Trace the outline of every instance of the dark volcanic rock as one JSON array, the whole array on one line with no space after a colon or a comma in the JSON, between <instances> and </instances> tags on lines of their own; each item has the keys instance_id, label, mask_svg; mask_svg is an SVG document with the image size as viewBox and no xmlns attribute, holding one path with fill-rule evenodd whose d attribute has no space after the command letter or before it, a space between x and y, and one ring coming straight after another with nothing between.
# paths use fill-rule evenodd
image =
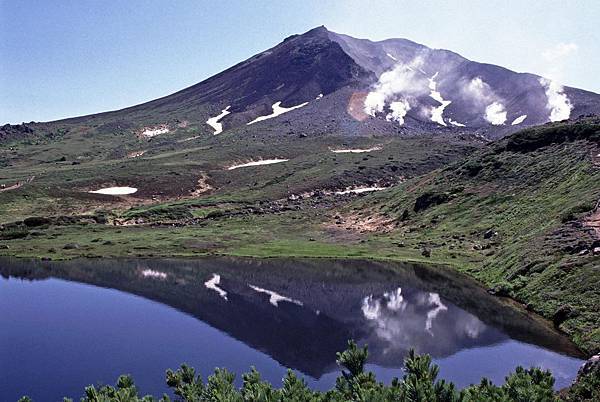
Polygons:
<instances>
[{"instance_id":1,"label":"dark volcanic rock","mask_svg":"<svg viewBox=\"0 0 600 402\"><path fill-rule=\"evenodd\" d=\"M493 229L488 229L484 234L484 239L489 239L497 235L497 231L496 233Z\"/></svg>"},{"instance_id":2,"label":"dark volcanic rock","mask_svg":"<svg viewBox=\"0 0 600 402\"><path fill-rule=\"evenodd\" d=\"M414 207L414 211L417 212L424 210L432 206L438 205L446 202L450 199L450 195L446 193L440 193L426 192L418 197L415 202Z\"/></svg>"},{"instance_id":3,"label":"dark volcanic rock","mask_svg":"<svg viewBox=\"0 0 600 402\"><path fill-rule=\"evenodd\" d=\"M75 249L79 249L82 247L77 243L68 243L64 245L63 249L68 250Z\"/></svg>"},{"instance_id":4,"label":"dark volcanic rock","mask_svg":"<svg viewBox=\"0 0 600 402\"><path fill-rule=\"evenodd\" d=\"M579 312L571 306L567 305L563 305L557 309L553 316L553 322L555 326L558 326L562 323L568 319L574 318L578 316Z\"/></svg>"},{"instance_id":5,"label":"dark volcanic rock","mask_svg":"<svg viewBox=\"0 0 600 402\"><path fill-rule=\"evenodd\" d=\"M47 225L51 223L51 219L44 217L29 217L25 219L24 219L23 223L27 226L30 227L34 227Z\"/></svg>"},{"instance_id":6,"label":"dark volcanic rock","mask_svg":"<svg viewBox=\"0 0 600 402\"><path fill-rule=\"evenodd\" d=\"M581 367L578 372L578 379L581 377L588 375L594 372L598 372L599 375L600 373L600 354L596 354L586 361Z\"/></svg>"}]
</instances>

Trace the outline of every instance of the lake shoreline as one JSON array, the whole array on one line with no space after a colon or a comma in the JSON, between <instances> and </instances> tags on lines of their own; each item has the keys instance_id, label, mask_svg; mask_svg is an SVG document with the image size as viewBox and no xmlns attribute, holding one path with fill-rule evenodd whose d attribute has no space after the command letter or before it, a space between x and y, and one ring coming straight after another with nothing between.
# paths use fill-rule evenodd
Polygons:
<instances>
[{"instance_id":1,"label":"lake shoreline","mask_svg":"<svg viewBox=\"0 0 600 402\"><path fill-rule=\"evenodd\" d=\"M247 255L215 253L201 255L187 256L157 256L145 257L123 256L110 257L100 256L74 256L68 259L56 260L40 257L0 255L0 265L4 259L15 259L23 261L37 261L41 263L75 263L79 261L113 261L117 262L124 261L147 261L157 263L164 261L200 262L207 259L220 258L227 258L250 261L272 261L283 260L316 261L350 262L357 263L364 262L368 263L415 264L428 269L441 269L451 276L464 278L474 283L480 290L484 291L500 303L535 320L550 331L553 331L570 340L577 349L577 355L582 358L589 358L594 355L580 346L569 334L556 327L549 318L527 308L526 304L509 296L496 294L482 282L470 274L459 269L455 264L426 261L422 259L410 260L376 256L322 256L300 255Z\"/></svg>"}]
</instances>

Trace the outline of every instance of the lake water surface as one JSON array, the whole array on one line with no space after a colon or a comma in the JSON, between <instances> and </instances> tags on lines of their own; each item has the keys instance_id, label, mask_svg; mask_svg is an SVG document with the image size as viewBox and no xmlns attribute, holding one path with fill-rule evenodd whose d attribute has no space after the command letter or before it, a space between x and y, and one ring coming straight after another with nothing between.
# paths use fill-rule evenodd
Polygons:
<instances>
[{"instance_id":1,"label":"lake water surface","mask_svg":"<svg viewBox=\"0 0 600 402\"><path fill-rule=\"evenodd\" d=\"M385 382L402 375L403 359L410 347L432 356L441 369L439 375L463 387L485 376L499 384L516 365L541 367L553 371L558 389L571 384L582 361L577 349L543 320L490 295L471 280L443 269L407 264L393 264L362 261L208 258L196 260L83 260L58 263L9 259L0 259L0 398L8 402L26 394L38 401L57 401L66 396L78 399L87 384L113 384L120 373L132 374L141 392L158 396L167 391L163 372L186 362L206 377L216 367L225 367L236 373L238 380L253 364L267 380L278 386L288 367L301 374L312 388L324 389L333 385L340 369L335 364L335 353L344 349L349 338L369 345L369 369Z\"/></svg>"}]
</instances>

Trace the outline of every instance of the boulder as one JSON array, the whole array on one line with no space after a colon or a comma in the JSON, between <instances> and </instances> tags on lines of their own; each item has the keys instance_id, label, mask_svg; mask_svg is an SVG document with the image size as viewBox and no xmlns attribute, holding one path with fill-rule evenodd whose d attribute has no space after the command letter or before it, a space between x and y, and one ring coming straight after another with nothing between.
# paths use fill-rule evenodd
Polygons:
<instances>
[{"instance_id":1,"label":"boulder","mask_svg":"<svg viewBox=\"0 0 600 402\"><path fill-rule=\"evenodd\" d=\"M426 192L419 196L415 201L414 207L414 211L417 212L424 210L432 206L438 205L447 202L450 198L450 194L445 193Z\"/></svg>"},{"instance_id":2,"label":"boulder","mask_svg":"<svg viewBox=\"0 0 600 402\"><path fill-rule=\"evenodd\" d=\"M51 223L51 219L44 217L28 217L23 220L23 223L28 227L34 227L47 225Z\"/></svg>"},{"instance_id":3,"label":"boulder","mask_svg":"<svg viewBox=\"0 0 600 402\"><path fill-rule=\"evenodd\" d=\"M82 247L77 243L68 243L64 245L63 249L68 250L75 249L79 249Z\"/></svg>"},{"instance_id":4,"label":"boulder","mask_svg":"<svg viewBox=\"0 0 600 402\"><path fill-rule=\"evenodd\" d=\"M553 315L553 321L554 325L558 327L561 324L565 321L569 319L577 317L579 313L576 309L569 305L561 305L556 311Z\"/></svg>"},{"instance_id":5,"label":"boulder","mask_svg":"<svg viewBox=\"0 0 600 402\"><path fill-rule=\"evenodd\" d=\"M578 371L577 377L578 379L584 376L586 376L596 371L600 372L600 354L596 354L589 359L582 365Z\"/></svg>"},{"instance_id":6,"label":"boulder","mask_svg":"<svg viewBox=\"0 0 600 402\"><path fill-rule=\"evenodd\" d=\"M489 239L497 235L497 232L492 229L488 229L484 234L484 239Z\"/></svg>"}]
</instances>

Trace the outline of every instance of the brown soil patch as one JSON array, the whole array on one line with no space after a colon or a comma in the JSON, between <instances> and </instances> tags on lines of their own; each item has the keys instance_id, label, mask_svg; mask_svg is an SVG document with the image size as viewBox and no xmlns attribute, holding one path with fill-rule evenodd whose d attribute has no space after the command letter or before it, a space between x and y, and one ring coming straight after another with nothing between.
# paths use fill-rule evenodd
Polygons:
<instances>
[{"instance_id":1,"label":"brown soil patch","mask_svg":"<svg viewBox=\"0 0 600 402\"><path fill-rule=\"evenodd\" d=\"M197 186L195 190L190 194L193 197L198 196L211 190L214 189L208 182L209 177L205 174L202 174L199 178L197 182Z\"/></svg>"},{"instance_id":2,"label":"brown soil patch","mask_svg":"<svg viewBox=\"0 0 600 402\"><path fill-rule=\"evenodd\" d=\"M32 176L27 179L28 180L20 181L11 186L5 187L0 187L0 192L3 192L17 189L21 187L25 184L29 183L34 180L35 176Z\"/></svg>"},{"instance_id":3,"label":"brown soil patch","mask_svg":"<svg viewBox=\"0 0 600 402\"><path fill-rule=\"evenodd\" d=\"M370 116L364 111L364 102L368 94L367 92L355 92L350 96L347 108L347 113L355 119L359 121L363 121Z\"/></svg>"},{"instance_id":4,"label":"brown soil patch","mask_svg":"<svg viewBox=\"0 0 600 402\"><path fill-rule=\"evenodd\" d=\"M334 234L338 233L343 238L353 237L357 234L372 233L376 232L383 233L387 233L393 230L395 227L394 221L388 218L379 215L365 216L354 214L344 216L337 215L333 221L324 223L325 229L330 233Z\"/></svg>"},{"instance_id":5,"label":"brown soil patch","mask_svg":"<svg viewBox=\"0 0 600 402\"><path fill-rule=\"evenodd\" d=\"M127 154L127 158L135 158L140 157L146 153L146 150L139 150L141 151L136 151L130 152Z\"/></svg>"}]
</instances>

